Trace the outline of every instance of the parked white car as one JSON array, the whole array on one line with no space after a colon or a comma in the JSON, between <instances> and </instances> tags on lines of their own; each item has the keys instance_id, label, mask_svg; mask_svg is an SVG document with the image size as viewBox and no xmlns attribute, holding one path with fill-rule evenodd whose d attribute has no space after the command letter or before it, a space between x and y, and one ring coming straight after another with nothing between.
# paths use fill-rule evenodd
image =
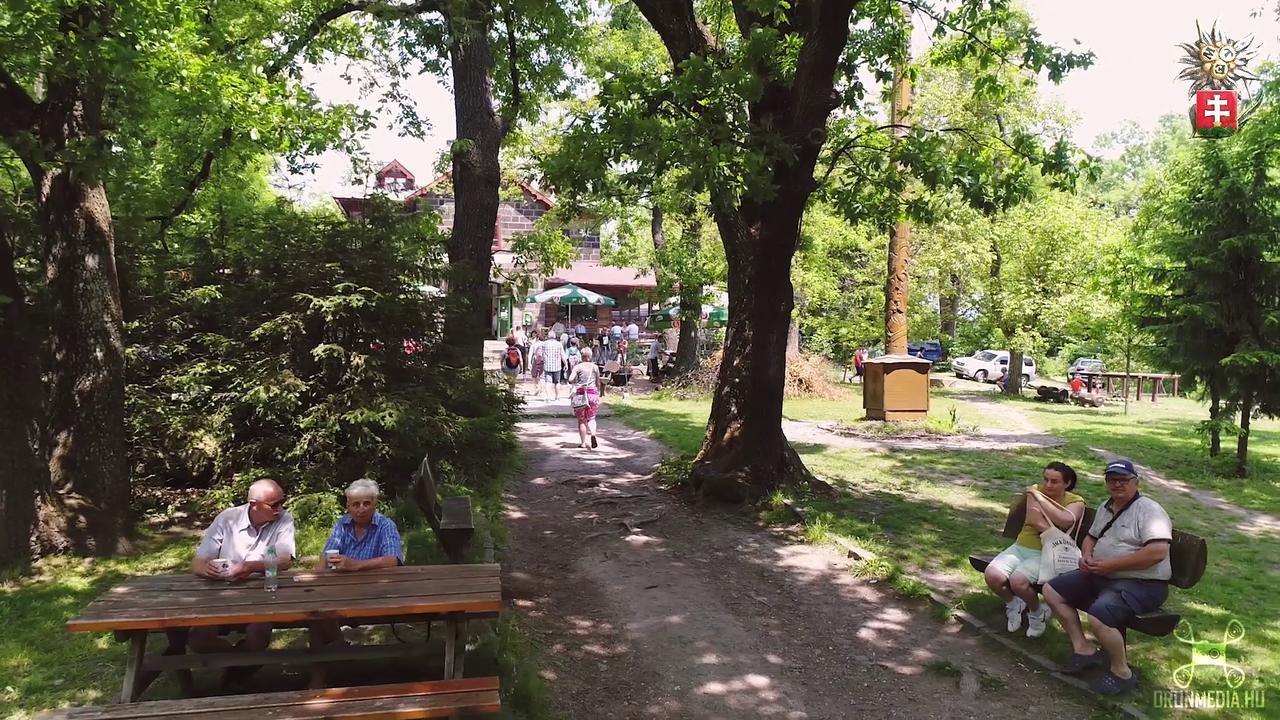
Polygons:
<instances>
[{"instance_id":1,"label":"parked white car","mask_svg":"<svg viewBox=\"0 0 1280 720\"><path fill-rule=\"evenodd\" d=\"M994 382L1008 365L1010 357L1009 351L995 350L983 350L969 357L953 360L952 368L958 378L972 379L981 382ZM1022 381L1024 385L1037 377L1035 360L1028 355L1023 355L1023 364Z\"/></svg>"}]
</instances>

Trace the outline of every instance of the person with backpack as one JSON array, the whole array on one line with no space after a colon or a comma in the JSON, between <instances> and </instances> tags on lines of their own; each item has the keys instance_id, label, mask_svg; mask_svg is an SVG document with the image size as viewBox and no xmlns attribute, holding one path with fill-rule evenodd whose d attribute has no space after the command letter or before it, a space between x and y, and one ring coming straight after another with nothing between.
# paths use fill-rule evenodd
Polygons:
<instances>
[{"instance_id":1,"label":"person with backpack","mask_svg":"<svg viewBox=\"0 0 1280 720\"><path fill-rule=\"evenodd\" d=\"M510 387L514 390L518 376L521 372L522 362L522 354L517 344L517 338L513 335L508 335L505 340L506 346L500 359L500 368Z\"/></svg>"}]
</instances>

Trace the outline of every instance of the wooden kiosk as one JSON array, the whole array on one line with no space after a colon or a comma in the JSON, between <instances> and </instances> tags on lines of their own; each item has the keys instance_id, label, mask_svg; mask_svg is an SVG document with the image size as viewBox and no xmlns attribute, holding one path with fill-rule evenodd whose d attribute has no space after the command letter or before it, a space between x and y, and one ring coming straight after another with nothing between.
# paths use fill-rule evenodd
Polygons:
<instances>
[{"instance_id":1,"label":"wooden kiosk","mask_svg":"<svg viewBox=\"0 0 1280 720\"><path fill-rule=\"evenodd\" d=\"M929 407L929 373L932 363L927 360L906 355L888 355L864 361L864 405L866 419L894 421L907 420L925 420Z\"/></svg>"}]
</instances>

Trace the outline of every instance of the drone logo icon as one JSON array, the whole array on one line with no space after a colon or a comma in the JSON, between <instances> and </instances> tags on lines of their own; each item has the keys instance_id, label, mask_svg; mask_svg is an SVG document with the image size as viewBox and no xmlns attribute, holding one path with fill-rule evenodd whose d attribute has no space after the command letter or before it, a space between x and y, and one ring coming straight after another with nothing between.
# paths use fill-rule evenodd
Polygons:
<instances>
[{"instance_id":1,"label":"drone logo icon","mask_svg":"<svg viewBox=\"0 0 1280 720\"><path fill-rule=\"evenodd\" d=\"M1227 661L1226 655L1227 647L1238 642L1244 637L1245 628L1239 620L1233 619L1228 623L1221 642L1209 640L1197 640L1192 625L1183 618L1176 628L1174 634L1176 639L1191 646L1191 662L1175 669L1173 673L1174 682L1180 688L1187 689L1194 679L1197 666L1221 667L1228 686L1233 689L1238 688L1243 684L1245 677L1244 669Z\"/></svg>"}]
</instances>

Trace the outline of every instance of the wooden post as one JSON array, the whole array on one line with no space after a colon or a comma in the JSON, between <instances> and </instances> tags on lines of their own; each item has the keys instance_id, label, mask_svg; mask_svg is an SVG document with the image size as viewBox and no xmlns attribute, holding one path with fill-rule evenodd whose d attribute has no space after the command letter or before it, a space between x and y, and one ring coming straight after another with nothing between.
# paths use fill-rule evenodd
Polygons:
<instances>
[{"instance_id":1,"label":"wooden post","mask_svg":"<svg viewBox=\"0 0 1280 720\"><path fill-rule=\"evenodd\" d=\"M1173 375L1173 392L1174 396L1180 396L1179 387L1180 375Z\"/></svg>"},{"instance_id":2,"label":"wooden post","mask_svg":"<svg viewBox=\"0 0 1280 720\"><path fill-rule=\"evenodd\" d=\"M885 325L885 354L890 355L903 355L907 354L908 331L909 276L911 223L900 219L892 228L888 254L888 274L886 282ZM911 102L911 88L908 64L910 57L910 16L904 18L907 30L906 46L903 50L903 58L895 67L893 92L891 100L890 119L894 126L893 133L900 141L908 135L908 114ZM908 192L904 190L902 195L904 203Z\"/></svg>"},{"instance_id":3,"label":"wooden post","mask_svg":"<svg viewBox=\"0 0 1280 720\"><path fill-rule=\"evenodd\" d=\"M125 704L134 702L140 693L141 681L143 677L142 668L148 634L147 630L133 631L129 636L130 646L123 683L120 702Z\"/></svg>"}]
</instances>

